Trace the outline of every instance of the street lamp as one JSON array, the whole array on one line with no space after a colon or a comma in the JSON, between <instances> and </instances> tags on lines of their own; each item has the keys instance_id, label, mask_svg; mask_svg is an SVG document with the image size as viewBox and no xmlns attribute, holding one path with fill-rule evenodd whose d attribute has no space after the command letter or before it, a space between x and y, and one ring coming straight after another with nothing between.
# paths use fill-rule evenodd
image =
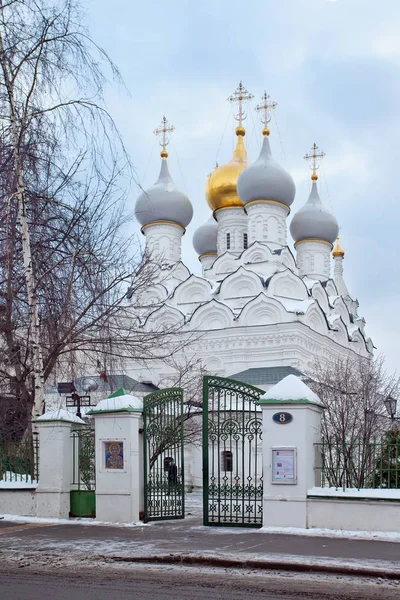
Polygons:
<instances>
[{"instance_id":1,"label":"street lamp","mask_svg":"<svg viewBox=\"0 0 400 600\"><path fill-rule=\"evenodd\" d=\"M97 382L92 378L87 378L82 381L83 390L86 392L86 395L80 395L76 390L74 383L70 382L58 383L57 389L59 394L71 394L66 396L66 407L76 407L77 410L76 415L80 418L82 418L81 407L91 407L91 398L88 392L95 391L98 387Z\"/></svg>"},{"instance_id":2,"label":"street lamp","mask_svg":"<svg viewBox=\"0 0 400 600\"><path fill-rule=\"evenodd\" d=\"M396 415L397 409L397 399L394 398L390 396L388 396L384 401L384 403L386 410L392 421L399 420L395 415Z\"/></svg>"}]
</instances>

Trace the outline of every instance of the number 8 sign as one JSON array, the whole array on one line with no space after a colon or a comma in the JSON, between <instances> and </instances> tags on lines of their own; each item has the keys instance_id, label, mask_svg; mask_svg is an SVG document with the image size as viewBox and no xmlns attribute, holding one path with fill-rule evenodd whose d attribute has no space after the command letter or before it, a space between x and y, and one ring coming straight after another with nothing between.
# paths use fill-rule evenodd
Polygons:
<instances>
[{"instance_id":1,"label":"number 8 sign","mask_svg":"<svg viewBox=\"0 0 400 600\"><path fill-rule=\"evenodd\" d=\"M279 412L274 414L272 418L276 423L281 424L286 424L290 423L293 419L293 415L287 412Z\"/></svg>"}]
</instances>

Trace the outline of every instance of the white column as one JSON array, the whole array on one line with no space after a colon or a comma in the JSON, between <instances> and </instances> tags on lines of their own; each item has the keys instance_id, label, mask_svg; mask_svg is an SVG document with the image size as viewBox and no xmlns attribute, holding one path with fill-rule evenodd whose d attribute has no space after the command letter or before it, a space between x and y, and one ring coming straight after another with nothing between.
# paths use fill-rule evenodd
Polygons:
<instances>
[{"instance_id":1,"label":"white column","mask_svg":"<svg viewBox=\"0 0 400 600\"><path fill-rule=\"evenodd\" d=\"M37 517L69 518L70 506L70 493L72 478L72 452L71 429L73 423L75 428L81 426L75 422L74 423L64 420L53 420L52 413L46 413L34 422L39 434L39 485L36 491L37 497ZM86 424L79 419L84 426Z\"/></svg>"},{"instance_id":2,"label":"white column","mask_svg":"<svg viewBox=\"0 0 400 600\"><path fill-rule=\"evenodd\" d=\"M266 243L273 249L285 247L287 243L287 225L286 220L290 211L288 207L282 203L274 201L262 200L255 200L245 205L246 210L248 217L248 227L249 245L256 241Z\"/></svg>"},{"instance_id":3,"label":"white column","mask_svg":"<svg viewBox=\"0 0 400 600\"><path fill-rule=\"evenodd\" d=\"M309 240L299 241L295 243L295 247L297 254L297 262L300 277L306 276L314 280L325 281L330 278L330 265L332 245L328 242L321 240L313 240Z\"/></svg>"},{"instance_id":4,"label":"white column","mask_svg":"<svg viewBox=\"0 0 400 600\"><path fill-rule=\"evenodd\" d=\"M302 399L292 401L266 400L262 396L260 403L263 413L263 527L290 527L307 528L307 493L309 489L319 484L320 473L315 469L317 452L314 444L320 442L320 423L323 407ZM276 414L285 414L287 419L293 418L290 422L284 421L277 422L272 418ZM291 472L291 456L293 456L293 472ZM282 472L286 474L285 479Z\"/></svg>"},{"instance_id":5,"label":"white column","mask_svg":"<svg viewBox=\"0 0 400 600\"><path fill-rule=\"evenodd\" d=\"M247 216L242 207L236 207L232 208L223 208L216 211L215 215L218 223L217 246L217 252L219 257L227 251L237 255L241 254L245 248L245 238L244 234L248 235L247 228Z\"/></svg>"},{"instance_id":6,"label":"white column","mask_svg":"<svg viewBox=\"0 0 400 600\"><path fill-rule=\"evenodd\" d=\"M173 264L181 260L181 253L182 237L185 232L185 228L178 224L166 222L156 222L142 227L142 231L146 238L146 249L151 257L162 264Z\"/></svg>"},{"instance_id":7,"label":"white column","mask_svg":"<svg viewBox=\"0 0 400 600\"><path fill-rule=\"evenodd\" d=\"M144 507L144 490L142 446L143 442L141 430L143 426L141 410L134 411L130 409L109 411L93 409L91 413L95 419L96 455L96 519L100 521L127 523L138 522ZM110 456L116 447L115 460L110 462Z\"/></svg>"}]
</instances>

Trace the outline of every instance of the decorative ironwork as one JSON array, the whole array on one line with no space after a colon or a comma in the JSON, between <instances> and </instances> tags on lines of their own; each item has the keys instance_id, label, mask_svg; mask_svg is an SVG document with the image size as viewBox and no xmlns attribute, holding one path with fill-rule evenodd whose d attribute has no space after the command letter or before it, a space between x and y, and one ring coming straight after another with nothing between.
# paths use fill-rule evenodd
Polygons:
<instances>
[{"instance_id":1,"label":"decorative ironwork","mask_svg":"<svg viewBox=\"0 0 400 600\"><path fill-rule=\"evenodd\" d=\"M211 376L206 376L203 385L203 525L220 525L227 526L260 527L262 522L263 488L262 477L262 411L256 402L264 392L261 389L232 380Z\"/></svg>"},{"instance_id":2,"label":"decorative ironwork","mask_svg":"<svg viewBox=\"0 0 400 600\"><path fill-rule=\"evenodd\" d=\"M325 153L321 151L315 143L314 143L309 153L304 156L304 159L309 162L311 167L312 173L311 179L314 181L318 181L317 171L323 158L325 157Z\"/></svg>"},{"instance_id":3,"label":"decorative ironwork","mask_svg":"<svg viewBox=\"0 0 400 600\"><path fill-rule=\"evenodd\" d=\"M170 388L154 392L144 398L144 410L143 414L144 424L143 434L144 440L145 521L172 519L184 518L184 453L183 449L184 435L183 389L177 388Z\"/></svg>"}]
</instances>

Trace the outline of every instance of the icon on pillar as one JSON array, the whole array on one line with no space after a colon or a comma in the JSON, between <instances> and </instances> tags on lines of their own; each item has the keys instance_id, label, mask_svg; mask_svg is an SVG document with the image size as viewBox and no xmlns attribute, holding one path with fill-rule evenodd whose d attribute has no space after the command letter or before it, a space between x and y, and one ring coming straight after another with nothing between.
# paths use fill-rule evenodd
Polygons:
<instances>
[{"instance_id":1,"label":"icon on pillar","mask_svg":"<svg viewBox=\"0 0 400 600\"><path fill-rule=\"evenodd\" d=\"M105 465L106 469L118 470L124 468L124 462L123 441L114 441L110 442L105 442Z\"/></svg>"}]
</instances>

